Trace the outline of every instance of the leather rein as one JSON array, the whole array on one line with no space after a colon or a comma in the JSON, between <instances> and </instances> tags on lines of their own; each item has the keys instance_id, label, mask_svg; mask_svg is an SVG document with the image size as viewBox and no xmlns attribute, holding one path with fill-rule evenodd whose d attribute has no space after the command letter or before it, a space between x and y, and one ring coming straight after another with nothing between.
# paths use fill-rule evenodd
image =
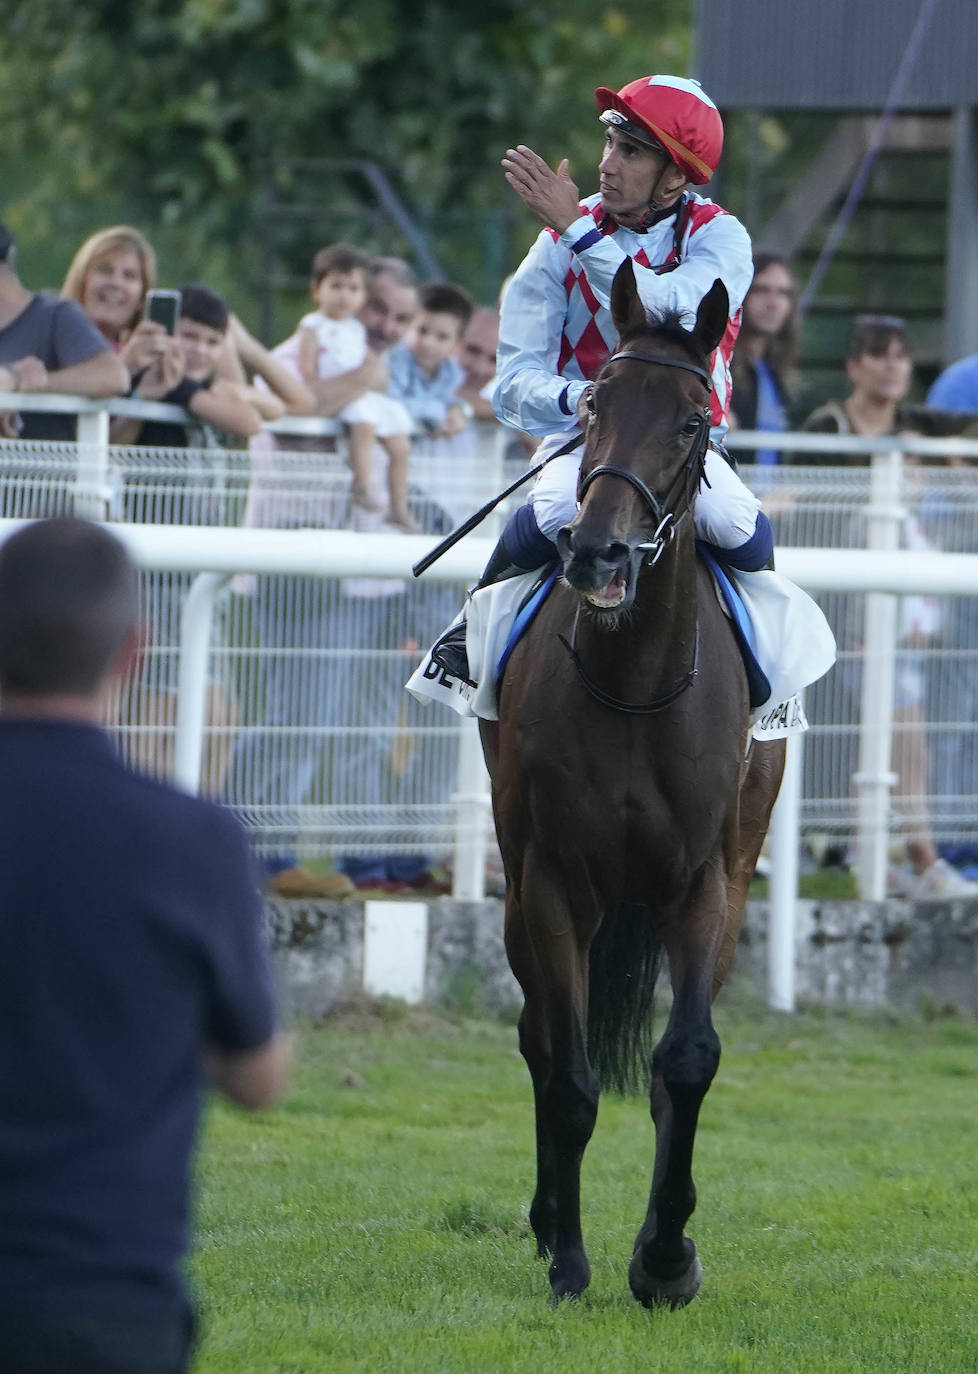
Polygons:
<instances>
[{"instance_id":1,"label":"leather rein","mask_svg":"<svg viewBox=\"0 0 978 1374\"><path fill-rule=\"evenodd\" d=\"M710 415L708 405L700 414L698 428L683 466L662 502L637 474L614 465L603 464L592 469L578 484L578 503L598 476L611 475L626 481L639 493L657 524L651 540L636 547L648 551L647 566L654 566L672 540L679 525L690 513L690 496L677 518L670 509L678 496L689 489L694 472L698 473L696 487L702 481L708 484L705 474L705 458L710 438ZM681 696L693 682L698 673L699 631L697 625L692 667L671 689L651 702L631 703L615 697L594 683L585 671L575 647L580 610L578 605L570 641L559 635L585 688L594 699L605 706L630 714L653 714L665 709ZM627 359L676 368L695 373L712 391L712 380L706 371L697 365L680 360L665 358L632 350L622 350L611 356L608 362Z\"/></svg>"}]
</instances>

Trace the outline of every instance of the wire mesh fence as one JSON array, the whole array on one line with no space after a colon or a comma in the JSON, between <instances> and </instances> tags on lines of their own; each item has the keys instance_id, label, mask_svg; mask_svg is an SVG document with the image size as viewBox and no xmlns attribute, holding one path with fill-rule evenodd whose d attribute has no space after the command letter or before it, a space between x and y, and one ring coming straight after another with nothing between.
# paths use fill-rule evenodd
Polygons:
<instances>
[{"instance_id":1,"label":"wire mesh fence","mask_svg":"<svg viewBox=\"0 0 978 1374\"><path fill-rule=\"evenodd\" d=\"M465 588L423 580L244 576L232 579L215 618L208 687L204 787L240 812L265 855L333 856L387 853L445 858L454 846L457 721L425 711L401 690L418 654L455 614ZM892 828L896 838L918 835L973 848L978 844L978 603L975 597L901 597L894 685ZM356 523L345 456L329 439L302 443L262 435L254 450L110 448L108 517L115 521L196 526L317 527L324 536ZM849 592L820 598L839 641L839 664L806 697L812 727L804 743L803 829L844 845L854 832L867 597ZM122 699L114 726L131 761L165 776L172 770L177 701L180 614L193 574L150 572L141 577L147 641L139 673ZM869 467L747 467L741 473L763 498L780 545L847 550L865 547L874 513ZM412 459L412 510L433 542L502 488L517 464L489 428L454 445L442 440L418 445ZM978 466L904 462L899 508L900 547L978 552ZM0 442L0 507L4 516L35 517L71 511L80 458L77 445ZM403 534L377 516L372 526L395 540ZM501 512L481 532L497 531Z\"/></svg>"}]
</instances>

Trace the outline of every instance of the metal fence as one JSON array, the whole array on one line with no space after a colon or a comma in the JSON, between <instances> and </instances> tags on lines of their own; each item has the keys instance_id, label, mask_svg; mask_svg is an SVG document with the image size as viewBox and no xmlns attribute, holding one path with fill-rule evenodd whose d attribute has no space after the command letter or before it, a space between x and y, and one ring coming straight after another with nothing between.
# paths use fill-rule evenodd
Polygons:
<instances>
[{"instance_id":1,"label":"metal fence","mask_svg":"<svg viewBox=\"0 0 978 1374\"><path fill-rule=\"evenodd\" d=\"M860 785L868 765L867 719L888 715L886 756L877 763L888 774L888 815L896 863L906 840L930 840L967 851L978 844L978 597L913 595L897 598L852 591L824 593L818 597L838 639L838 660L834 670L807 692L806 707L812 727L804 742L802 825L819 853L833 840L843 849L860 823ZM803 466L805 454L795 453L796 466L742 468L772 519L777 546L847 551L876 547L899 559L906 551L978 552L978 448L973 441L914 441L922 452L910 455L885 451L889 440L862 441L863 463L850 466ZM808 436L784 442L839 451L853 445L853 440Z\"/></svg>"},{"instance_id":2,"label":"metal fence","mask_svg":"<svg viewBox=\"0 0 978 1374\"><path fill-rule=\"evenodd\" d=\"M418 654L455 612L465 585L394 578L243 575L222 591L209 655L203 788L238 809L267 855L292 846L300 855L399 854L444 859L457 843L456 782L460 732L456 720L427 712L400 690ZM875 763L875 785L895 841L930 833L940 842L978 845L978 603L973 597L890 597L841 591L821 597L840 644L839 666L807 695L812 728L804 743L802 826L815 847L847 843L860 824L860 779L867 777L865 705L892 705L879 726L888 752L891 728L894 780L886 781L890 760ZM321 528L323 539L351 522L348 468L326 438L290 442L280 432L277 447L239 451L0 443L2 515L29 517L79 509L121 522L213 528L265 523ZM902 547L978 552L978 467L947 461L948 448L938 462L890 461L882 488L878 469L868 467L743 467L745 477L763 496L781 546L835 549L885 548L898 560ZM129 758L162 774L173 773L180 619L192 573L153 571L142 575L148 639L140 673L123 701L115 725ZM419 447L412 461L412 506L425 532L437 537L500 489L509 463L491 430L456 448L448 443ZM890 648L876 636L889 607L896 618ZM378 521L375 527L393 542L404 535ZM309 434L315 422L291 422ZM750 435L734 441L749 451Z\"/></svg>"}]
</instances>

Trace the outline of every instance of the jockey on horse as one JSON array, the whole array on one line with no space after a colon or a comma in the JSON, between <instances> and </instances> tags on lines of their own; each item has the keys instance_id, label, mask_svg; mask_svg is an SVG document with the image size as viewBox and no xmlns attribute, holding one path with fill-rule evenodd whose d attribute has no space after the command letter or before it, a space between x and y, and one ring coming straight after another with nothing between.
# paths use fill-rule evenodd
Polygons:
<instances>
[{"instance_id":1,"label":"jockey on horse","mask_svg":"<svg viewBox=\"0 0 978 1374\"><path fill-rule=\"evenodd\" d=\"M741 305L752 280L751 242L742 224L718 205L688 188L709 181L719 161L724 131L719 113L697 82L673 76L649 76L630 82L617 93L603 86L595 92L605 130L605 148L599 167L599 193L581 201L564 159L555 171L525 145L508 151L502 163L508 183L546 226L512 279L502 299L494 410L502 422L543 439L535 460L557 454L540 475L528 501L509 520L478 587L556 560L555 535L575 517L582 444L590 384L617 341L609 310L612 280L625 257L632 258L639 295L648 313L679 312L684 324L692 328L699 304L719 277L729 297L729 325L712 361L711 440L694 512L696 534L724 564L745 573L769 566L774 545L770 523L719 447L726 431L730 394L729 360L739 330ZM464 620L454 625L435 645L430 656L449 676L470 682Z\"/></svg>"}]
</instances>

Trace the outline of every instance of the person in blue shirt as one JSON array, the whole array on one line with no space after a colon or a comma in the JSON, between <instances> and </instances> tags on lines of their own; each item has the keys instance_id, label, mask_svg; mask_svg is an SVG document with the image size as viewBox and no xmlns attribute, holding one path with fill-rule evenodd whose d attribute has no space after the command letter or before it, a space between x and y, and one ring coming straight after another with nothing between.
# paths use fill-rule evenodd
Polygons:
<instances>
[{"instance_id":1,"label":"person in blue shirt","mask_svg":"<svg viewBox=\"0 0 978 1374\"><path fill-rule=\"evenodd\" d=\"M206 1081L243 1108L268 1104L284 1087L289 1041L276 1028L276 1008L246 834L228 811L127 769L100 723L140 650L136 572L120 541L96 524L62 517L24 526L0 546L0 836L0 960L5 982L0 1004L0 1369L11 1374L183 1374L190 1356L194 1319L181 1266L190 1241L189 1172Z\"/></svg>"},{"instance_id":2,"label":"person in blue shirt","mask_svg":"<svg viewBox=\"0 0 978 1374\"><path fill-rule=\"evenodd\" d=\"M928 405L945 410L971 412L978 412L978 352L953 363L940 374L929 389L926 400Z\"/></svg>"},{"instance_id":3,"label":"person in blue shirt","mask_svg":"<svg viewBox=\"0 0 978 1374\"><path fill-rule=\"evenodd\" d=\"M457 357L475 305L466 291L452 283L433 283L422 288L420 294L421 309L408 339L393 348L387 358L390 377L389 393L407 409L418 431L434 437L450 437L463 430L471 415L471 408L459 394L467 375Z\"/></svg>"}]
</instances>

